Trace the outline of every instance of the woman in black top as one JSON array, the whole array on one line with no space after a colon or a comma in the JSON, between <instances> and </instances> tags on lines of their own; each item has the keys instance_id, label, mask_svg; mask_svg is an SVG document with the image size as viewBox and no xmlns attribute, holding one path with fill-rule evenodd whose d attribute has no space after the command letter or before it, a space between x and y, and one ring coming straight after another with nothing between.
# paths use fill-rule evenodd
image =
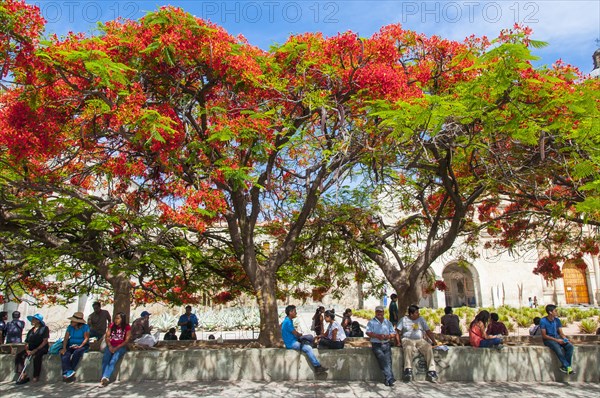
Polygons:
<instances>
[{"instance_id":1,"label":"woman in black top","mask_svg":"<svg viewBox=\"0 0 600 398\"><path fill-rule=\"evenodd\" d=\"M15 369L17 374L21 374L24 366L25 359L28 355L32 357L34 369L33 374L33 381L35 382L39 380L39 376L41 372L42 358L48 351L49 328L43 323L43 318L41 314L35 314L35 315L27 317L33 326L27 334L25 341L26 345L25 349L17 354L15 358ZM29 381L29 377L25 375L17 380L17 384L24 384Z\"/></svg>"}]
</instances>

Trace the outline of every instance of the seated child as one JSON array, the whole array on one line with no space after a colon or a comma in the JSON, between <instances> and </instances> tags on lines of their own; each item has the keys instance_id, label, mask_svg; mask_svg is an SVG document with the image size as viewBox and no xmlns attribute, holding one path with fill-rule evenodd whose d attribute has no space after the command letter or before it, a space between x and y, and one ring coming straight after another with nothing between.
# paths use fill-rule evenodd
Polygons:
<instances>
[{"instance_id":1,"label":"seated child","mask_svg":"<svg viewBox=\"0 0 600 398\"><path fill-rule=\"evenodd\" d=\"M536 317L533 319L534 325L531 326L529 330L529 335L532 336L540 336L542 335L540 325L541 318L540 317Z\"/></svg>"}]
</instances>

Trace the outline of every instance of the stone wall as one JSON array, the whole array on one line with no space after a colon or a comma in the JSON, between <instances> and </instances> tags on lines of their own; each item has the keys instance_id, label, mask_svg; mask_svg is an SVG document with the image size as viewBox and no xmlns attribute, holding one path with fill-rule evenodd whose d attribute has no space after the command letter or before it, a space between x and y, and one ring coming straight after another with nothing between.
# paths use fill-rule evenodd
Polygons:
<instances>
[{"instance_id":1,"label":"stone wall","mask_svg":"<svg viewBox=\"0 0 600 398\"><path fill-rule=\"evenodd\" d=\"M116 369L112 379L125 380L244 380L267 381L294 380L331 380L382 381L381 373L370 348L353 347L340 350L315 350L323 365L331 368L325 375L315 375L306 357L296 351L277 348L155 350L129 351ZM555 356L548 348L541 346L509 346L500 351L468 347L449 347L448 351L434 351L440 381L490 382L497 381L540 382L555 381L600 382L600 370L598 366L600 355L600 345L596 344L576 345L573 366L577 373L573 375L566 375L558 371L559 363ZM77 380L89 382L100 381L102 353L92 351L85 355L77 370ZM41 378L42 382L62 382L60 360L56 355L45 358ZM10 381L14 379L14 354L1 354L0 359L0 381ZM394 372L397 379L401 379L402 350L394 347L392 351ZM414 359L415 380L425 380L425 367L421 356Z\"/></svg>"}]
</instances>

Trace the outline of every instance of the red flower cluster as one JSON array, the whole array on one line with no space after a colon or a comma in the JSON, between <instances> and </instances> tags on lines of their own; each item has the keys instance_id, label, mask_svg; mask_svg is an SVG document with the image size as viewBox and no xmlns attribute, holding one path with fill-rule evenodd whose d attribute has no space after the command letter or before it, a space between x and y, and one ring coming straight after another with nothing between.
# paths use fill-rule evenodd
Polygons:
<instances>
[{"instance_id":1,"label":"red flower cluster","mask_svg":"<svg viewBox=\"0 0 600 398\"><path fill-rule=\"evenodd\" d=\"M538 275L542 275L546 280L551 281L561 278L562 274L559 262L563 260L562 257L555 255L549 255L539 259L536 267L534 268L533 273Z\"/></svg>"}]
</instances>

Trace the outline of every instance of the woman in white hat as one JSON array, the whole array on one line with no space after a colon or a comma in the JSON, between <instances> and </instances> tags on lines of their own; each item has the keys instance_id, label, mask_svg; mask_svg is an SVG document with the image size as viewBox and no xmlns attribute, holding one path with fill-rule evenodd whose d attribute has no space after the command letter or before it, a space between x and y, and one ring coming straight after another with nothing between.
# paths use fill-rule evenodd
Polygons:
<instances>
[{"instance_id":1,"label":"woman in white hat","mask_svg":"<svg viewBox=\"0 0 600 398\"><path fill-rule=\"evenodd\" d=\"M16 355L15 360L15 366L17 374L21 375L17 381L17 384L24 384L29 382L29 377L25 374L23 372L26 357L31 357L33 360L33 381L38 382L41 371L42 358L48 351L49 328L44 323L42 314L36 314L27 318L33 326L28 332L25 341L26 345L25 349Z\"/></svg>"},{"instance_id":2,"label":"woman in white hat","mask_svg":"<svg viewBox=\"0 0 600 398\"><path fill-rule=\"evenodd\" d=\"M89 345L90 329L85 320L83 312L75 312L72 317L68 318L71 322L67 328L65 336L63 340L63 347L60 352L62 365L63 379L66 381L72 379L75 375L75 369L83 355L83 354L89 350Z\"/></svg>"}]
</instances>

